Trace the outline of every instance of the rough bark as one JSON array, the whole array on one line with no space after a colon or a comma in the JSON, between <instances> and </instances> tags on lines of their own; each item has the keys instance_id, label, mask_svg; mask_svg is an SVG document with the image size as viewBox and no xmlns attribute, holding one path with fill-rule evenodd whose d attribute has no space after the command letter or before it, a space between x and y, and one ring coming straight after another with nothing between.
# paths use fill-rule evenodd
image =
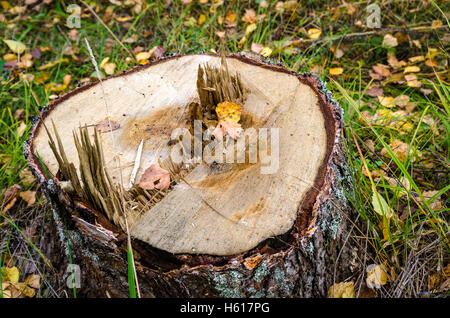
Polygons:
<instances>
[{"instance_id":1,"label":"rough bark","mask_svg":"<svg viewBox=\"0 0 450 318\"><path fill-rule=\"evenodd\" d=\"M357 249L349 238L352 223L347 220L354 218L354 212L347 197L352 195L351 173L344 147L344 130L342 110L333 99L325 84L310 74L295 74L300 81L310 86L318 95L321 109L327 121L327 142L328 152L315 183L300 204L296 224L288 233L262 242L255 248L239 255L225 256L195 255L174 255L152 247L134 238L132 243L135 254L140 291L143 297L325 297L330 286L347 278L357 269ZM77 290L77 297L128 297L128 265L126 251L126 236L123 231L109 222L105 217L82 202L76 202L66 195L52 179L47 177L33 150L32 143L27 142L24 151L31 169L42 185L52 206L52 231L47 233L46 239L54 241L53 248L46 252L58 274L56 279L66 282L70 274L66 272L69 262L81 267L81 288ZM233 55L245 62L287 73L294 74L282 67L239 55ZM72 289L66 288L69 294L73 293ZM31 137L39 124L38 120Z\"/></svg>"}]
</instances>

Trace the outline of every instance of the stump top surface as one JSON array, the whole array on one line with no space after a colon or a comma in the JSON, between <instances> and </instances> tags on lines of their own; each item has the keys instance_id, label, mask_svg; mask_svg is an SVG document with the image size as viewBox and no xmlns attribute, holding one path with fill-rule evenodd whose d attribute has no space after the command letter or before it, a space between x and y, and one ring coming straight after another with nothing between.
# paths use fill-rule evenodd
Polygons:
<instances>
[{"instance_id":1,"label":"stump top surface","mask_svg":"<svg viewBox=\"0 0 450 318\"><path fill-rule=\"evenodd\" d=\"M254 247L267 238L286 233L293 226L303 199L314 183L327 154L327 122L322 112L316 92L308 85L303 83L293 74L233 58L226 58L231 73L239 72L243 84L250 90L242 110L252 118L250 128L279 128L279 145L269 146L274 157L267 162L259 160L252 164L200 164L185 177L187 183L181 182L162 200L143 214L131 227L131 235L157 248L173 253L228 255L244 252ZM144 145L140 168L135 180L139 180L144 170L152 164L158 164L158 158L167 155L171 148L167 145L175 128L189 128L187 121L189 103L198 101L196 84L198 64L220 65L220 57L207 55L189 55L165 60L122 76L113 77L103 81L103 85L111 120L120 124L120 129L100 134L107 168L114 181L120 182L119 173L113 158L116 154L120 159L124 186L128 184L139 143L144 138ZM43 121L50 128L52 119L56 125L67 155L77 168L79 163L72 132L82 125L94 126L107 117L101 85L96 84L64 98L48 112ZM46 166L54 175L58 171L58 165L48 144L48 137L44 129L39 129L32 142ZM264 169L269 170L278 158L278 168L271 173L263 173ZM276 148L280 152L275 158Z\"/></svg>"}]
</instances>

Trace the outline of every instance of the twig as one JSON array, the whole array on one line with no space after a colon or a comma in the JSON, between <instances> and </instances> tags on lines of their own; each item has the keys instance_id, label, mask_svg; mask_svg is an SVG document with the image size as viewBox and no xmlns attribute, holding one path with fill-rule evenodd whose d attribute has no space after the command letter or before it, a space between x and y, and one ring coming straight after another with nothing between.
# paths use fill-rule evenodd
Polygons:
<instances>
[{"instance_id":1,"label":"twig","mask_svg":"<svg viewBox=\"0 0 450 318\"><path fill-rule=\"evenodd\" d=\"M136 175L138 170L140 166L141 156L142 156L143 142L144 140L142 139L139 145L137 152L133 170L132 171L129 182L129 188L133 187Z\"/></svg>"}]
</instances>

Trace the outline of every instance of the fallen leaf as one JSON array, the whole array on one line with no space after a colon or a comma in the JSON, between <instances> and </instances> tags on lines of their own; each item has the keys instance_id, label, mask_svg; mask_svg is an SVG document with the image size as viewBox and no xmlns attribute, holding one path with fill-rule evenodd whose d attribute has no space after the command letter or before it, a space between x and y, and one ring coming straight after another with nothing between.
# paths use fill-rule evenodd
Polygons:
<instances>
[{"instance_id":1,"label":"fallen leaf","mask_svg":"<svg viewBox=\"0 0 450 318\"><path fill-rule=\"evenodd\" d=\"M252 43L251 46L251 51L256 53L260 53L264 47L264 45L259 43Z\"/></svg>"},{"instance_id":2,"label":"fallen leaf","mask_svg":"<svg viewBox=\"0 0 450 318\"><path fill-rule=\"evenodd\" d=\"M206 20L206 16L204 14L200 14L199 18L198 19L197 23L200 25L204 24L204 23Z\"/></svg>"},{"instance_id":3,"label":"fallen leaf","mask_svg":"<svg viewBox=\"0 0 450 318\"><path fill-rule=\"evenodd\" d=\"M246 35L248 35L252 33L252 32L256 30L257 27L255 23L251 23L253 24L249 24L246 29Z\"/></svg>"},{"instance_id":4,"label":"fallen leaf","mask_svg":"<svg viewBox=\"0 0 450 318\"><path fill-rule=\"evenodd\" d=\"M28 48L22 42L11 40L3 40L7 45L10 49L11 51L17 54L21 54Z\"/></svg>"},{"instance_id":5,"label":"fallen leaf","mask_svg":"<svg viewBox=\"0 0 450 318\"><path fill-rule=\"evenodd\" d=\"M220 140L221 139L226 135L228 135L235 140L238 138L242 131L241 125L235 122L232 122L220 121L217 126L213 131L212 134L215 138Z\"/></svg>"},{"instance_id":6,"label":"fallen leaf","mask_svg":"<svg viewBox=\"0 0 450 318\"><path fill-rule=\"evenodd\" d=\"M386 216L386 220L391 218L393 214L393 210L392 209L387 203L383 197L383 196L379 194L375 188L373 186L372 191L373 191L372 198L372 204L375 212L382 216Z\"/></svg>"},{"instance_id":7,"label":"fallen leaf","mask_svg":"<svg viewBox=\"0 0 450 318\"><path fill-rule=\"evenodd\" d=\"M376 97L384 95L383 94L383 88L379 87L375 87L373 88L367 89L365 93L370 96L372 97Z\"/></svg>"},{"instance_id":8,"label":"fallen leaf","mask_svg":"<svg viewBox=\"0 0 450 318\"><path fill-rule=\"evenodd\" d=\"M27 126L22 120L20 124L17 128L17 137L20 138L22 137L27 128Z\"/></svg>"},{"instance_id":9,"label":"fallen leaf","mask_svg":"<svg viewBox=\"0 0 450 318\"><path fill-rule=\"evenodd\" d=\"M26 168L22 170L19 175L20 179L20 182L27 188L32 186L36 181L36 180L31 172L29 168Z\"/></svg>"},{"instance_id":10,"label":"fallen leaf","mask_svg":"<svg viewBox=\"0 0 450 318\"><path fill-rule=\"evenodd\" d=\"M159 46L154 46L149 52L151 55L151 57L158 58L162 58L165 54L167 50L165 47Z\"/></svg>"},{"instance_id":11,"label":"fallen leaf","mask_svg":"<svg viewBox=\"0 0 450 318\"><path fill-rule=\"evenodd\" d=\"M384 265L383 265L372 264L367 267L366 271L367 271L366 283L368 287L374 289L372 288L380 289L381 287L382 286L386 284L388 279Z\"/></svg>"},{"instance_id":12,"label":"fallen leaf","mask_svg":"<svg viewBox=\"0 0 450 318\"><path fill-rule=\"evenodd\" d=\"M425 60L425 57L423 56L413 56L415 57L411 57L408 59L410 63L412 63L421 62Z\"/></svg>"},{"instance_id":13,"label":"fallen leaf","mask_svg":"<svg viewBox=\"0 0 450 318\"><path fill-rule=\"evenodd\" d=\"M245 9L245 13L243 17L242 16L242 21L246 22L251 24L252 23L256 22L256 13L254 9Z\"/></svg>"},{"instance_id":14,"label":"fallen leaf","mask_svg":"<svg viewBox=\"0 0 450 318\"><path fill-rule=\"evenodd\" d=\"M372 69L378 74L384 77L387 77L391 75L391 73L388 66L383 64L382 64L379 63L373 66L372 65Z\"/></svg>"},{"instance_id":15,"label":"fallen leaf","mask_svg":"<svg viewBox=\"0 0 450 318\"><path fill-rule=\"evenodd\" d=\"M405 95L400 95L394 98L394 100L395 105L396 105L403 108L407 106L409 102L410 98L409 96Z\"/></svg>"},{"instance_id":16,"label":"fallen leaf","mask_svg":"<svg viewBox=\"0 0 450 318\"><path fill-rule=\"evenodd\" d=\"M238 104L231 102L223 102L218 104L215 110L217 114L218 118L219 121L230 122L232 122L237 123L240 119L241 114L242 110L242 106Z\"/></svg>"},{"instance_id":17,"label":"fallen leaf","mask_svg":"<svg viewBox=\"0 0 450 318\"><path fill-rule=\"evenodd\" d=\"M170 173L166 170L156 165L152 165L147 169L145 170L141 178L139 185L142 189L149 190L155 189L166 190L170 187Z\"/></svg>"},{"instance_id":18,"label":"fallen leaf","mask_svg":"<svg viewBox=\"0 0 450 318\"><path fill-rule=\"evenodd\" d=\"M395 106L394 98L389 96L379 96L377 97L379 101L379 102L382 106L390 108Z\"/></svg>"},{"instance_id":19,"label":"fallen leaf","mask_svg":"<svg viewBox=\"0 0 450 318\"><path fill-rule=\"evenodd\" d=\"M405 73L413 73L420 72L420 67L416 66L407 66L409 67L405 67L404 72Z\"/></svg>"},{"instance_id":20,"label":"fallen leaf","mask_svg":"<svg viewBox=\"0 0 450 318\"><path fill-rule=\"evenodd\" d=\"M386 34L384 37L382 45L384 47L388 47L386 48L392 47L396 47L398 45L398 41L397 38L390 34Z\"/></svg>"},{"instance_id":21,"label":"fallen leaf","mask_svg":"<svg viewBox=\"0 0 450 318\"><path fill-rule=\"evenodd\" d=\"M338 67L336 68L330 68L329 70L329 74L332 75L338 75L342 74L344 70L342 69L344 68Z\"/></svg>"},{"instance_id":22,"label":"fallen leaf","mask_svg":"<svg viewBox=\"0 0 450 318\"><path fill-rule=\"evenodd\" d=\"M27 203L27 207L29 207L33 205L36 201L36 191L32 191L28 190L30 191L23 191L19 193L19 196Z\"/></svg>"},{"instance_id":23,"label":"fallen leaf","mask_svg":"<svg viewBox=\"0 0 450 318\"><path fill-rule=\"evenodd\" d=\"M226 15L225 18L225 22L228 23L234 23L236 20L237 16L238 15L234 13L230 10L229 10Z\"/></svg>"},{"instance_id":24,"label":"fallen leaf","mask_svg":"<svg viewBox=\"0 0 450 318\"><path fill-rule=\"evenodd\" d=\"M2 282L8 282L12 284L18 283L19 281L19 272L16 266L12 267L2 267L1 270L1 274Z\"/></svg>"},{"instance_id":25,"label":"fallen leaf","mask_svg":"<svg viewBox=\"0 0 450 318\"><path fill-rule=\"evenodd\" d=\"M328 297L331 298L355 298L354 284L352 280L351 282L345 282L337 283L330 287L328 293Z\"/></svg>"},{"instance_id":26,"label":"fallen leaf","mask_svg":"<svg viewBox=\"0 0 450 318\"><path fill-rule=\"evenodd\" d=\"M103 67L103 69L107 75L113 75L116 67L116 64L114 63L106 63Z\"/></svg>"},{"instance_id":27,"label":"fallen leaf","mask_svg":"<svg viewBox=\"0 0 450 318\"><path fill-rule=\"evenodd\" d=\"M307 31L307 33L309 38L314 40L318 39L321 35L322 31L320 29L314 28L312 28Z\"/></svg>"},{"instance_id":28,"label":"fallen leaf","mask_svg":"<svg viewBox=\"0 0 450 318\"><path fill-rule=\"evenodd\" d=\"M113 131L119 128L120 128L120 124L112 120L104 119L106 120L100 121L100 122L96 124L96 129L97 127L98 132L103 133Z\"/></svg>"},{"instance_id":29,"label":"fallen leaf","mask_svg":"<svg viewBox=\"0 0 450 318\"><path fill-rule=\"evenodd\" d=\"M392 151L401 162L405 161L409 146L405 143L397 139L396 139L388 146L390 147ZM383 148L381 151L382 156L383 155L388 155L388 154L387 150Z\"/></svg>"},{"instance_id":30,"label":"fallen leaf","mask_svg":"<svg viewBox=\"0 0 450 318\"><path fill-rule=\"evenodd\" d=\"M264 47L260 52L260 54L266 57L270 57L270 56L272 53L272 49L271 49L268 47Z\"/></svg>"}]
</instances>

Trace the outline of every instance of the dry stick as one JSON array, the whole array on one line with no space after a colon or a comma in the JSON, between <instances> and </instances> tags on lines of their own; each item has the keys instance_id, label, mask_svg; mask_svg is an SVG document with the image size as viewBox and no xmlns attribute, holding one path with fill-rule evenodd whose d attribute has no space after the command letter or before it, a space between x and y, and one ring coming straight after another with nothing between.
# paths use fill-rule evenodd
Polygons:
<instances>
[{"instance_id":1,"label":"dry stick","mask_svg":"<svg viewBox=\"0 0 450 318\"><path fill-rule=\"evenodd\" d=\"M124 45L116 36L110 29L95 12L92 7L88 5L85 1L81 0L80 1L81 3L88 8L88 9L95 17L106 29L113 37L122 47L125 51L126 50L129 55L135 59L135 57L129 49L124 46Z\"/></svg>"},{"instance_id":2,"label":"dry stick","mask_svg":"<svg viewBox=\"0 0 450 318\"><path fill-rule=\"evenodd\" d=\"M138 148L135 160L134 167L131 174L129 182L129 188L131 188L133 187L137 172L140 166L140 163L142 154L143 144L144 140L142 138Z\"/></svg>"},{"instance_id":3,"label":"dry stick","mask_svg":"<svg viewBox=\"0 0 450 318\"><path fill-rule=\"evenodd\" d=\"M94 56L91 48L86 37L85 42L93 64L97 74L102 92L103 98L104 99L108 122L109 123L110 131L116 164L119 169L120 185L120 190L122 205L126 227L127 233L128 248L130 252L131 256L136 286L138 297L141 298L136 270L131 242L131 238L127 219L125 203L123 192L123 182L122 171L120 163L120 159L117 153L116 145L110 118L110 114L105 93L97 63Z\"/></svg>"}]
</instances>

